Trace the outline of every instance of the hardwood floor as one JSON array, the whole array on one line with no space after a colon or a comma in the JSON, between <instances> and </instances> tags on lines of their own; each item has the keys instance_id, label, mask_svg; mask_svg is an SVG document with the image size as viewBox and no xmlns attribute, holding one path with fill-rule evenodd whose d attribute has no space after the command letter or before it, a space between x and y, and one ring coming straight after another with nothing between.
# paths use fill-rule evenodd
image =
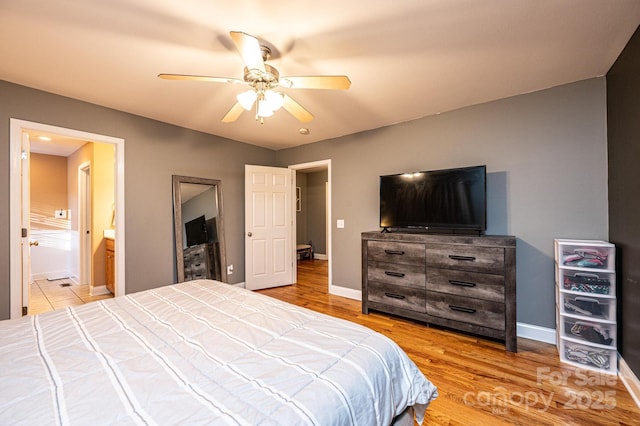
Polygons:
<instances>
[{"instance_id":1,"label":"hardwood floor","mask_svg":"<svg viewBox=\"0 0 640 426\"><path fill-rule=\"evenodd\" d=\"M327 294L327 262L319 260L298 261L298 281L296 285L263 290L259 292L284 301L364 325L391 338L401 346L421 370L438 388L439 396L428 408L425 424L444 425L640 425L640 412L621 380L614 376L599 374L560 363L556 346L522 338L518 339L518 354L505 352L503 344L378 313L362 314L360 301Z\"/></svg>"}]
</instances>

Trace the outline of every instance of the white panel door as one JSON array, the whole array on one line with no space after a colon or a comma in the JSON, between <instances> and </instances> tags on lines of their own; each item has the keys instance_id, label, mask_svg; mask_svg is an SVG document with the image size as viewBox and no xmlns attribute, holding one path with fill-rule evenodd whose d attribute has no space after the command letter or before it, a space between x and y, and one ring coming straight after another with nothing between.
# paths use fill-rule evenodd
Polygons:
<instances>
[{"instance_id":1,"label":"white panel door","mask_svg":"<svg viewBox=\"0 0 640 426\"><path fill-rule=\"evenodd\" d=\"M254 290L292 284L294 283L294 270L295 252L292 241L292 170L287 168L280 168L261 166L245 165L245 284L247 289Z\"/></svg>"}]
</instances>

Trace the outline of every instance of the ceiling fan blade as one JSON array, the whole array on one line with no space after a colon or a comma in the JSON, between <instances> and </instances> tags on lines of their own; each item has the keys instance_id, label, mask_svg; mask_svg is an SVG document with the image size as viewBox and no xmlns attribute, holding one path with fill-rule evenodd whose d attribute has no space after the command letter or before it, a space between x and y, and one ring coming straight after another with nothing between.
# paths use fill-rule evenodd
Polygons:
<instances>
[{"instance_id":1,"label":"ceiling fan blade","mask_svg":"<svg viewBox=\"0 0 640 426\"><path fill-rule=\"evenodd\" d=\"M284 87L307 89L320 89L343 90L349 89L351 82L347 76L339 75L329 75L325 76L288 76L280 78L280 85Z\"/></svg>"},{"instance_id":2,"label":"ceiling fan blade","mask_svg":"<svg viewBox=\"0 0 640 426\"><path fill-rule=\"evenodd\" d=\"M236 121L245 109L244 109L240 103L236 102L226 114L222 119L222 122L228 123Z\"/></svg>"},{"instance_id":3,"label":"ceiling fan blade","mask_svg":"<svg viewBox=\"0 0 640 426\"><path fill-rule=\"evenodd\" d=\"M253 70L257 69L263 72L265 72L264 60L263 59L262 50L258 40L254 37L243 32L231 31L230 35L238 50L241 55L246 66L249 70Z\"/></svg>"},{"instance_id":4,"label":"ceiling fan blade","mask_svg":"<svg viewBox=\"0 0 640 426\"><path fill-rule=\"evenodd\" d=\"M227 77L223 77L201 76L193 75L171 74L159 74L158 77L163 79L170 80L182 80L199 81L210 82L233 83L244 83L244 81L239 79Z\"/></svg>"},{"instance_id":5,"label":"ceiling fan blade","mask_svg":"<svg viewBox=\"0 0 640 426\"><path fill-rule=\"evenodd\" d=\"M313 120L314 116L289 96L285 94L283 95L284 99L283 108L300 121L305 123Z\"/></svg>"}]
</instances>

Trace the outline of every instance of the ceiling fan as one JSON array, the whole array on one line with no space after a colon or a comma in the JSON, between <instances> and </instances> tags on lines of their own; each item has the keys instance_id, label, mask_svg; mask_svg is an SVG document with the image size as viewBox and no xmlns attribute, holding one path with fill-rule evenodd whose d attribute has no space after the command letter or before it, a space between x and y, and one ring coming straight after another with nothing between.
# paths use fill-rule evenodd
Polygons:
<instances>
[{"instance_id":1,"label":"ceiling fan","mask_svg":"<svg viewBox=\"0 0 640 426\"><path fill-rule=\"evenodd\" d=\"M278 88L347 90L350 86L351 82L347 76L339 75L307 76L281 76L276 68L266 63L270 56L271 51L267 46L261 45L257 38L242 32L231 31L230 35L245 64L243 79L223 77L171 74L159 74L158 77L171 80L186 80L227 83L249 85L250 89L237 95L237 101L221 120L226 123L236 121L244 110L251 110L255 107L256 119L263 123L263 119L272 115L278 109L282 107L301 122L309 122L315 117L287 94L274 90Z\"/></svg>"}]
</instances>

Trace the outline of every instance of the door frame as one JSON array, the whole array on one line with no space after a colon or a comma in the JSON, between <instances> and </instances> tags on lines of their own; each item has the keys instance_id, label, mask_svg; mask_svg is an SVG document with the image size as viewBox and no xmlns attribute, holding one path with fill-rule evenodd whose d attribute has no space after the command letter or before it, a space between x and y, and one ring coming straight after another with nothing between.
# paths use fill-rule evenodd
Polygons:
<instances>
[{"instance_id":1,"label":"door frame","mask_svg":"<svg viewBox=\"0 0 640 426\"><path fill-rule=\"evenodd\" d=\"M31 208L30 203L30 176L31 172L30 157L30 136L26 133L21 134L21 161L29 162L20 169L21 201L21 206L20 220L21 228L25 228L26 232L21 234L21 246L20 255L22 260L21 265L21 287L22 313L24 314L28 309L24 302L25 300L29 301L31 296L31 285L30 287L32 273L31 266L31 247L32 245L30 223L30 212Z\"/></svg>"},{"instance_id":2,"label":"door frame","mask_svg":"<svg viewBox=\"0 0 640 426\"><path fill-rule=\"evenodd\" d=\"M326 213L326 233L327 237L326 246L328 266L328 293L335 294L332 279L332 234L331 230L332 218L331 214L332 212L331 204L332 196L332 182L331 159L328 159L311 162L292 165L288 167L296 172L301 170L316 169L327 169L327 192L326 196L327 200ZM294 249L297 241L296 214L294 205L292 234ZM297 283L297 266L294 270L294 279ZM295 201L295 183L292 188L293 192L292 196Z\"/></svg>"},{"instance_id":3,"label":"door frame","mask_svg":"<svg viewBox=\"0 0 640 426\"><path fill-rule=\"evenodd\" d=\"M90 294L93 295L92 289L93 283L91 271L92 266L91 245L92 233L87 237L86 230L91 228L91 162L84 162L78 166L78 213L79 249L80 260L79 262L80 270L79 279L81 284L90 283Z\"/></svg>"},{"instance_id":4,"label":"door frame","mask_svg":"<svg viewBox=\"0 0 640 426\"><path fill-rule=\"evenodd\" d=\"M20 179L21 157L21 139L23 131L32 130L58 134L64 136L86 140L89 142L108 143L115 145L115 211L116 216L115 231L115 249L116 253L115 270L115 277L116 281L115 296L125 295L125 215L124 146L125 140L120 138L18 119L10 118L10 200L9 233L10 269L9 273L10 285L10 318L13 319L22 317L21 224L21 184Z\"/></svg>"}]
</instances>

